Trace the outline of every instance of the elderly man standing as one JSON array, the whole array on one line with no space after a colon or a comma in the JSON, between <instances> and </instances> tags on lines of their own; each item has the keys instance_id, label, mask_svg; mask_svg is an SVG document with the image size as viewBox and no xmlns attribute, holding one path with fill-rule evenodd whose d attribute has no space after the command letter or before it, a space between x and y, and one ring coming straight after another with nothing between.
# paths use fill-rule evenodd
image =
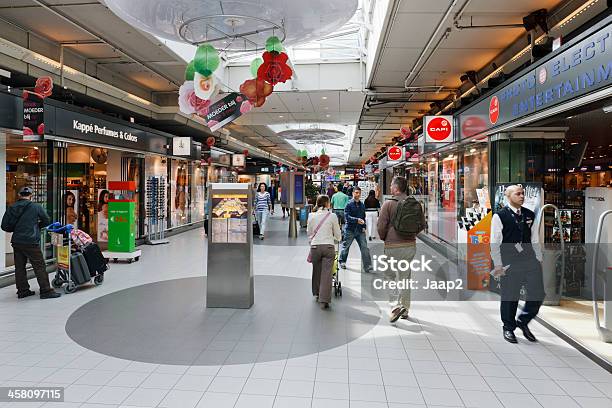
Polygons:
<instances>
[{"instance_id":1,"label":"elderly man standing","mask_svg":"<svg viewBox=\"0 0 612 408\"><path fill-rule=\"evenodd\" d=\"M491 254L494 265L493 274L501 279L501 301L500 312L503 325L503 338L510 343L518 343L513 331L517 328L521 329L525 338L532 342L538 341L528 327L529 322L537 315L544 298L543 275L541 263L542 257L539 241L538 229L536 225L534 212L524 207L525 194L522 185L513 185L506 188L505 193L508 204L493 216L491 230ZM524 307L517 319L516 315L521 288L524 283L527 293Z\"/></svg>"}]
</instances>

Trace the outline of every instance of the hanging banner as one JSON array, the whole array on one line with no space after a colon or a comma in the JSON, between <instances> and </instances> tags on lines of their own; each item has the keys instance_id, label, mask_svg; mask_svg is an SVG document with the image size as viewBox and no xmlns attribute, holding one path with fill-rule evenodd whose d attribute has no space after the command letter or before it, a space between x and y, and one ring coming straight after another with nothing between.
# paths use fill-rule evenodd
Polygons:
<instances>
[{"instance_id":1,"label":"hanging banner","mask_svg":"<svg viewBox=\"0 0 612 408\"><path fill-rule=\"evenodd\" d=\"M238 118L244 113L248 112L252 107L252 106L246 97L239 93L231 93L213 104L209 107L208 112L209 112L205 117L207 124L211 131L217 131L227 124L230 123Z\"/></svg>"},{"instance_id":2,"label":"hanging banner","mask_svg":"<svg viewBox=\"0 0 612 408\"><path fill-rule=\"evenodd\" d=\"M31 92L24 91L23 96L23 142L29 142L42 141L44 133L44 99L41 97Z\"/></svg>"}]
</instances>

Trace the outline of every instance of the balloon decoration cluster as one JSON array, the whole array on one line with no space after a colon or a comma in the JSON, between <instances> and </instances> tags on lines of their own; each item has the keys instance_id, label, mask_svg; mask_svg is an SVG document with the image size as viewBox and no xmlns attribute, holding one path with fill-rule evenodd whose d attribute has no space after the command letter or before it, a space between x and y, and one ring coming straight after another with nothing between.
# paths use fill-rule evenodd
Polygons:
<instances>
[{"instance_id":1,"label":"balloon decoration cluster","mask_svg":"<svg viewBox=\"0 0 612 408\"><path fill-rule=\"evenodd\" d=\"M266 99L273 91L276 84L285 82L292 77L293 73L292 69L288 65L288 56L283 50L282 43L278 37L272 36L266 40L266 51L263 53L262 58L258 57L253 60L250 65L250 70L253 78L246 80L240 87L240 92L247 97L250 103L255 107L261 107L265 103Z\"/></svg>"},{"instance_id":2,"label":"balloon decoration cluster","mask_svg":"<svg viewBox=\"0 0 612 408\"><path fill-rule=\"evenodd\" d=\"M179 110L188 115L194 114L203 117L207 115L213 99L219 92L221 84L220 74L216 73L222 63L218 52L211 44L202 44L197 48L194 58L187 66L185 73L185 81L179 89ZM255 107L260 107L265 103L266 99L273 91L276 84L285 82L292 77L293 72L287 63L288 58L278 37L272 36L266 40L266 50L261 57L255 58L250 65L250 70L253 78L248 79L241 84L239 90L248 100L241 101L240 112L245 113Z\"/></svg>"}]
</instances>

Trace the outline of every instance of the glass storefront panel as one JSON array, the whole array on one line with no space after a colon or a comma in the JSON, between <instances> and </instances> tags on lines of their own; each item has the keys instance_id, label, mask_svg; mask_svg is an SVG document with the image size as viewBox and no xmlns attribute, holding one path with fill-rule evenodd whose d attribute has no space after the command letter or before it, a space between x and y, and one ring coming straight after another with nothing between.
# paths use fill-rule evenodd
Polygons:
<instances>
[{"instance_id":1,"label":"glass storefront panel","mask_svg":"<svg viewBox=\"0 0 612 408\"><path fill-rule=\"evenodd\" d=\"M28 187L33 189L32 201L41 204L45 209L49 209L48 201L47 174L47 142L23 142L21 134L0 130L0 189L5 193L0 206L0 214L4 215L6 209L18 200L18 193L21 188ZM10 243L12 234L0 230L0 246L2 251L0 260L1 270L10 269L14 266L13 250ZM41 243L49 260L52 256L52 252L43 239Z\"/></svg>"},{"instance_id":2,"label":"glass storefront panel","mask_svg":"<svg viewBox=\"0 0 612 408\"><path fill-rule=\"evenodd\" d=\"M170 209L170 228L177 227L190 223L190 209L191 199L190 190L192 174L191 171L192 167L189 161L170 159Z\"/></svg>"}]
</instances>

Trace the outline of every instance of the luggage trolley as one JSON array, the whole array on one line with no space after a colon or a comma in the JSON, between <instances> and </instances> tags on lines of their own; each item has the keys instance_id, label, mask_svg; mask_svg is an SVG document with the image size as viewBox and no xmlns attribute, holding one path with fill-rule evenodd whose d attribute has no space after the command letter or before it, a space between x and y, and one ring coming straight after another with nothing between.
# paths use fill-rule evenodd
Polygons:
<instances>
[{"instance_id":1,"label":"luggage trolley","mask_svg":"<svg viewBox=\"0 0 612 408\"><path fill-rule=\"evenodd\" d=\"M75 292L78 286L91 282L91 276L85 263L85 267L81 269L83 272L82 276L79 278L72 274L75 268L72 264L72 253L71 255L72 244L71 233L74 228L73 224L63 225L59 222L55 222L45 228L49 233L51 237L51 242L57 249L57 271L55 277L52 281L53 288L61 288L65 283L64 292L68 294ZM103 281L103 274L99 274L93 278L95 285L100 285ZM67 238L67 245L64 245L65 238Z\"/></svg>"}]
</instances>

